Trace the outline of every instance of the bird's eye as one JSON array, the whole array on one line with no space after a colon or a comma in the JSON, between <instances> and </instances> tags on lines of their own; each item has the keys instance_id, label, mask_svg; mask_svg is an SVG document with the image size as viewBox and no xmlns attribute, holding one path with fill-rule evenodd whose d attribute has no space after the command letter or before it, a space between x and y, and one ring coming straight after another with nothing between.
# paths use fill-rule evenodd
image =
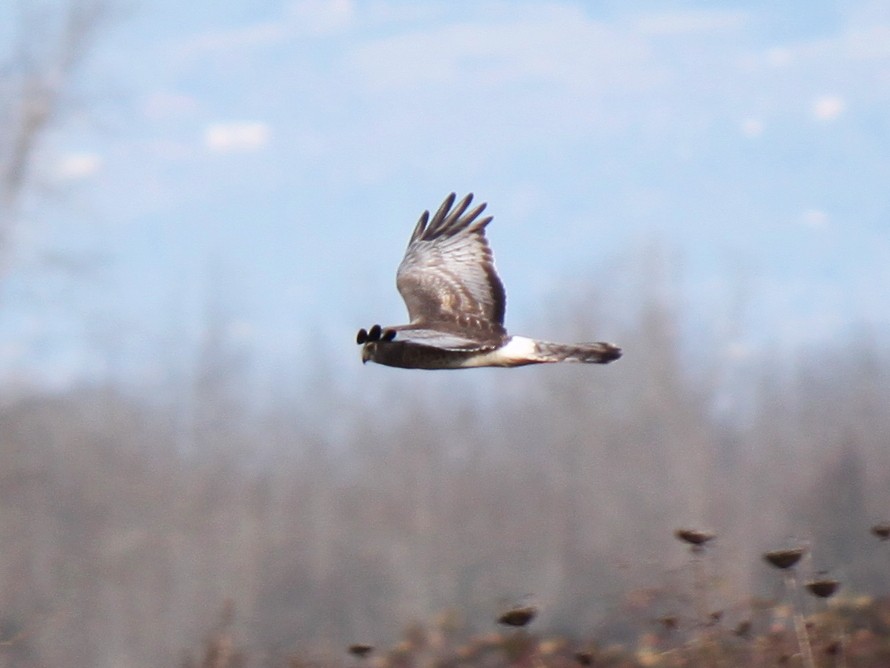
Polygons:
<instances>
[{"instance_id":1,"label":"bird's eye","mask_svg":"<svg viewBox=\"0 0 890 668\"><path fill-rule=\"evenodd\" d=\"M368 339L368 335L367 331L362 327L357 333L356 340L357 344L364 344Z\"/></svg>"}]
</instances>

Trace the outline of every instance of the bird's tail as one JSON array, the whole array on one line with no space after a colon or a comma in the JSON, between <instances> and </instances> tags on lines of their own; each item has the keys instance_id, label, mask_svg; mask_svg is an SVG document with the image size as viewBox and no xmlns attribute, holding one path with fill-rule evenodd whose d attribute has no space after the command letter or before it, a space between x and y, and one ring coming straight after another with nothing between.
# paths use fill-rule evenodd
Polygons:
<instances>
[{"instance_id":1,"label":"bird's tail","mask_svg":"<svg viewBox=\"0 0 890 668\"><path fill-rule=\"evenodd\" d=\"M602 342L567 344L539 341L535 341L535 355L542 363L553 362L575 362L605 364L620 358L622 354L621 348L610 343Z\"/></svg>"}]
</instances>

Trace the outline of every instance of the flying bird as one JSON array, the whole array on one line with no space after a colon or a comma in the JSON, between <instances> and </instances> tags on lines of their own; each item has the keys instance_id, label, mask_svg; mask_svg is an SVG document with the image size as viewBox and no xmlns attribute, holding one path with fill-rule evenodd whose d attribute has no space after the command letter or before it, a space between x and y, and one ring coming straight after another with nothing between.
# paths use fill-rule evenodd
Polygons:
<instances>
[{"instance_id":1,"label":"flying bird","mask_svg":"<svg viewBox=\"0 0 890 668\"><path fill-rule=\"evenodd\" d=\"M376 324L368 330L360 329L355 340L362 346L362 360L395 367L427 369L453 369L490 366L506 367L559 362L607 363L619 358L623 352L619 347L605 342L562 344L509 335L504 326L506 295L503 285L495 270L492 253L485 236L485 229L493 217L479 217L486 208L485 202L470 210L473 195L469 194L455 205L456 194L451 193L432 217L425 210L416 225L397 273L397 287L407 307L410 324L385 327Z\"/></svg>"}]
</instances>

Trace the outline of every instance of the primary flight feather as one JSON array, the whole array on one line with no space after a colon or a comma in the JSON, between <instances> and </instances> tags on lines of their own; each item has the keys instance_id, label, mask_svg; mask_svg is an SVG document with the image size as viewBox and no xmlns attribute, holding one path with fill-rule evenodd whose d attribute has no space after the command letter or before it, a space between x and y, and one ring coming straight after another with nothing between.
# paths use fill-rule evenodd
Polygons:
<instances>
[{"instance_id":1,"label":"primary flight feather","mask_svg":"<svg viewBox=\"0 0 890 668\"><path fill-rule=\"evenodd\" d=\"M407 306L410 324L386 327L375 325L368 330L359 330L356 342L362 345L362 360L401 368L451 369L489 366L509 367L532 364L561 362L607 363L621 357L621 348L606 342L564 344L508 335L504 325L506 298L503 285L495 270L492 253L485 236L485 228L492 220L492 216L480 217L486 206L485 202L470 209L473 195L469 194L455 205L456 194L451 193L433 216L425 210L416 225L397 273L397 287Z\"/></svg>"}]
</instances>

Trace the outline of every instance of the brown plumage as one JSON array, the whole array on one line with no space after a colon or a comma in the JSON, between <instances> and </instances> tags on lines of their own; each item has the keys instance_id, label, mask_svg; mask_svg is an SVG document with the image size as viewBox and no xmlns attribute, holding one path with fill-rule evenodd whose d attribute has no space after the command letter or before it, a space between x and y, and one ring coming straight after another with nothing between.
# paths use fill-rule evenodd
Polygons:
<instances>
[{"instance_id":1,"label":"brown plumage","mask_svg":"<svg viewBox=\"0 0 890 668\"><path fill-rule=\"evenodd\" d=\"M508 335L504 325L506 298L504 287L495 269L492 253L485 236L485 228L492 220L491 216L479 217L486 207L484 203L470 209L473 195L468 195L455 205L456 195L451 193L433 216L425 210L416 225L397 273L397 286L407 306L410 324L383 328L375 324L369 331L360 329L355 341L362 346L362 359L396 367L438 369L490 366L510 366L567 361L594 363L607 363L621 356L621 349L608 343L561 344Z\"/></svg>"}]
</instances>

